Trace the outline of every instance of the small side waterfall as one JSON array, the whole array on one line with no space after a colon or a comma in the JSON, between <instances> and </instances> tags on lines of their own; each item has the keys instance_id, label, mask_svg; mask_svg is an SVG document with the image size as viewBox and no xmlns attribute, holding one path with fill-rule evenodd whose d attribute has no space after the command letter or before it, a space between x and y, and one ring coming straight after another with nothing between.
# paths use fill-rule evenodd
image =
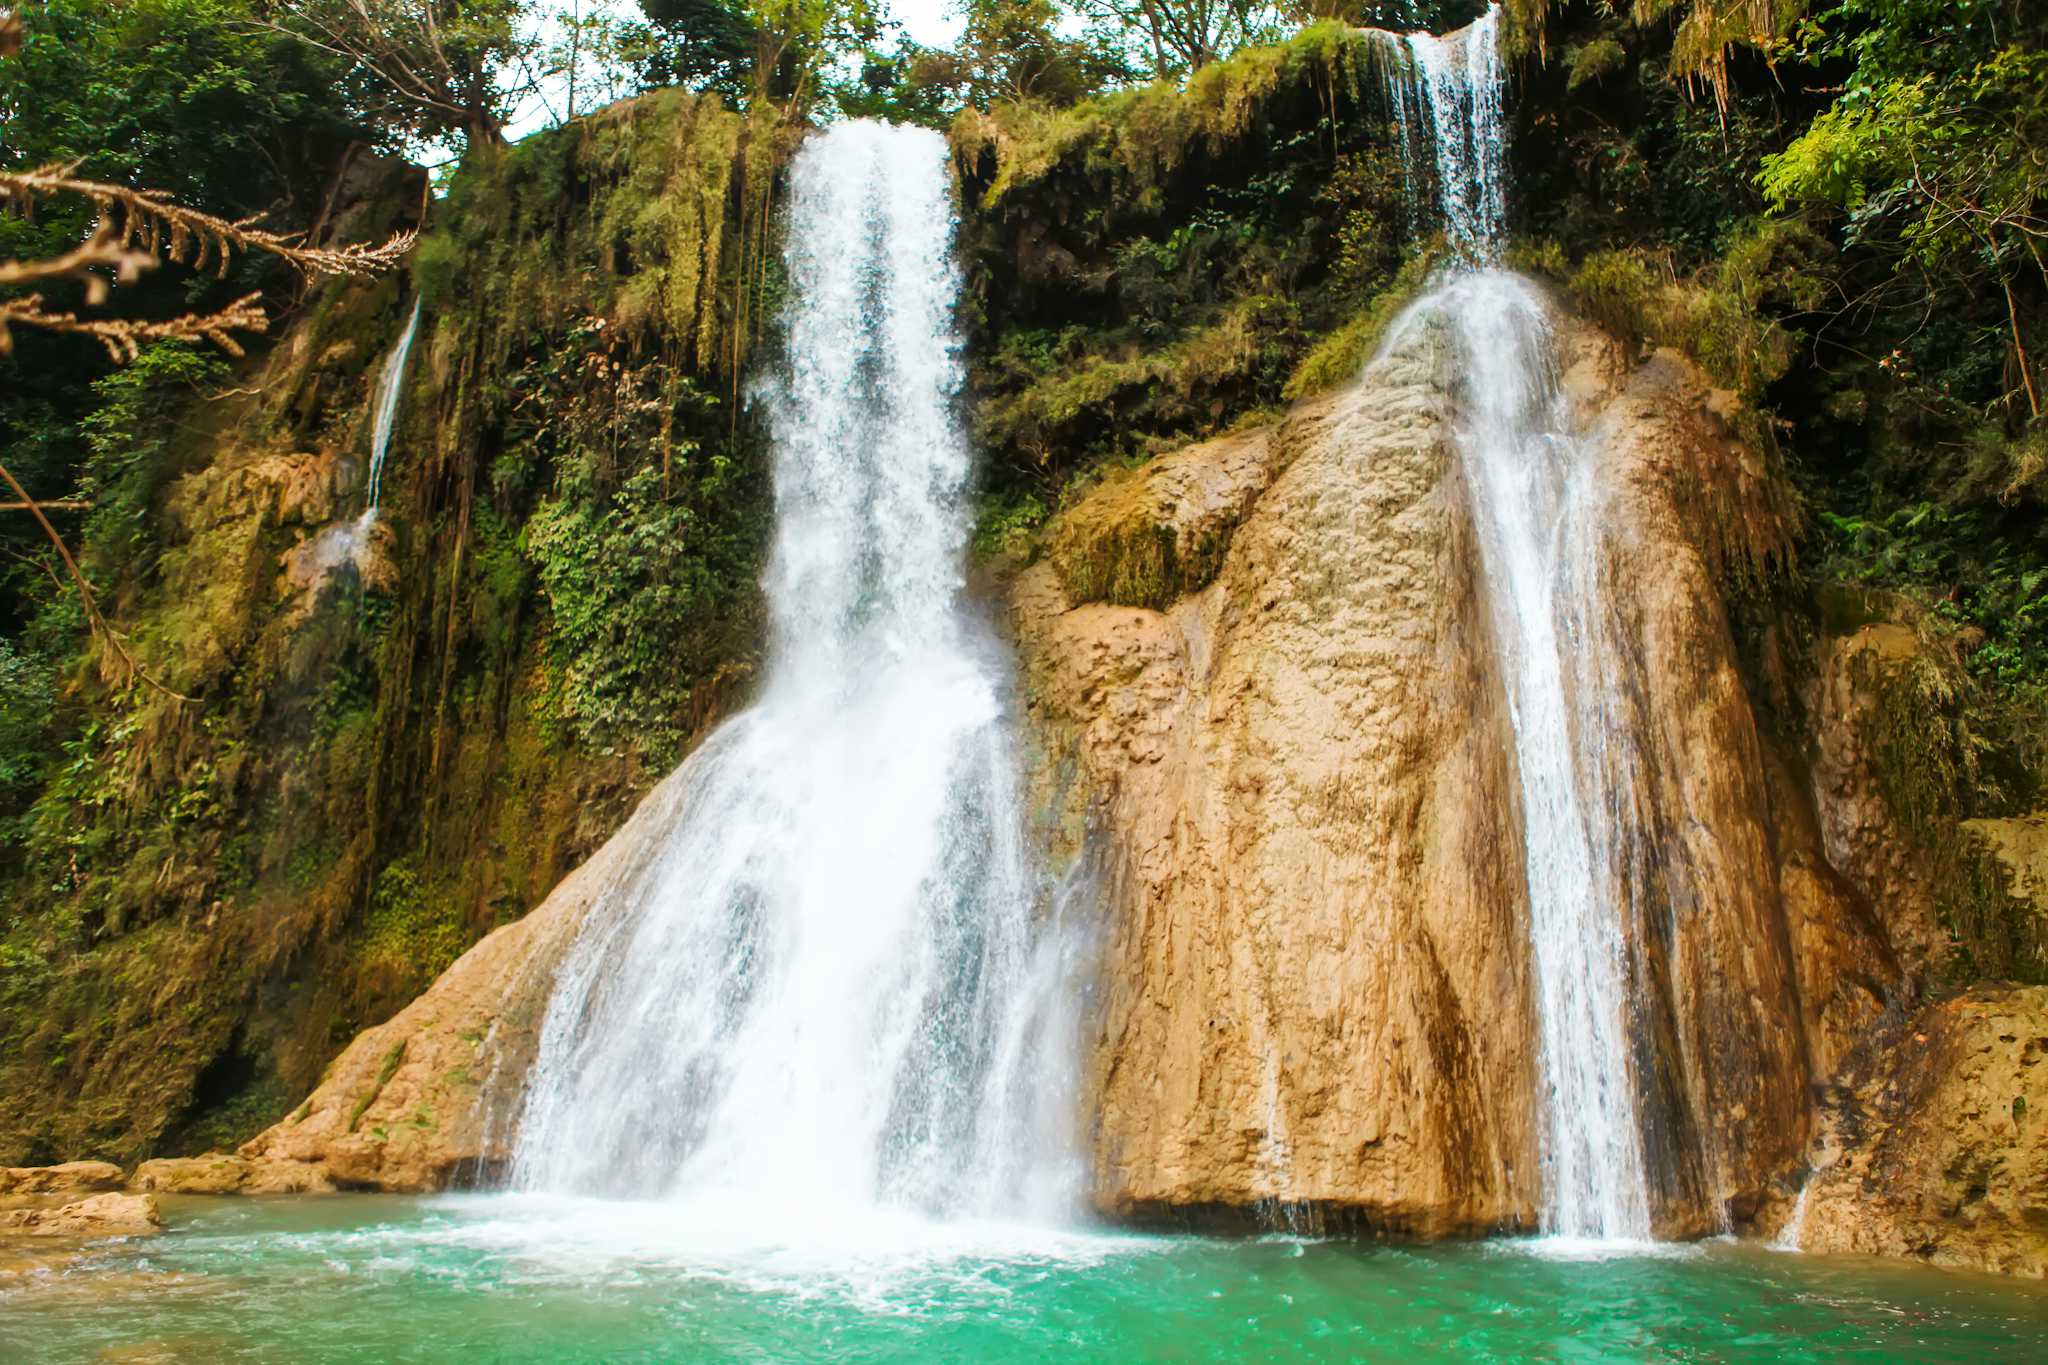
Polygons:
<instances>
[{"instance_id":1,"label":"small side waterfall","mask_svg":"<svg viewBox=\"0 0 2048 1365\"><path fill-rule=\"evenodd\" d=\"M1419 327L1437 328L1456 358L1454 437L1470 493L1510 715L1518 775L1540 1036L1544 1231L1569 1238L1646 1239L1651 1229L1649 1186L1631 1050L1625 892L1620 874L1627 836L1615 794L1634 763L1626 729L1611 722L1605 698L1626 679L1627 660L1608 654L1606 637L1586 624L1604 587L1591 567L1590 493L1595 455L1571 430L1545 300L1529 281L1497 267L1504 226L1505 141L1496 9L1458 34L1386 40L1404 45L1408 61L1389 60L1397 127L1407 143L1411 185L1431 179L1455 263L1395 327L1396 340Z\"/></svg>"},{"instance_id":2,"label":"small side waterfall","mask_svg":"<svg viewBox=\"0 0 2048 1365\"><path fill-rule=\"evenodd\" d=\"M374 519L380 500L382 474L403 390L406 367L421 313L421 300L416 298L405 327L388 357L380 374L373 416L370 460L367 475L365 521Z\"/></svg>"},{"instance_id":3,"label":"small side waterfall","mask_svg":"<svg viewBox=\"0 0 2048 1365\"><path fill-rule=\"evenodd\" d=\"M689 760L671 817L640 852L638 870L592 912L555 983L516 1148L513 1182L530 1189L684 1199L702 1223L804 1239L879 1213L1059 1215L1071 1208L1073 954L1061 924L1069 899L1045 885L1027 850L999 652L963 599L969 453L951 406L962 375L952 318L957 288L944 140L931 131L855 121L812 136L794 160L789 195L787 362L758 392L773 433L777 526L767 588L773 628L767 684L754 707L722 726Z\"/></svg>"}]
</instances>

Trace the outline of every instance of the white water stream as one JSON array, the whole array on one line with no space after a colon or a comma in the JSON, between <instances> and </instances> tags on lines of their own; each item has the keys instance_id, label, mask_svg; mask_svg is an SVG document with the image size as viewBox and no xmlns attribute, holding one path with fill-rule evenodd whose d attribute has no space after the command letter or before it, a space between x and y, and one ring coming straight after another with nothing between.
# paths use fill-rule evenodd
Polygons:
<instances>
[{"instance_id":1,"label":"white water stream","mask_svg":"<svg viewBox=\"0 0 2048 1365\"><path fill-rule=\"evenodd\" d=\"M363 519L365 523L374 519L380 500L382 476L404 384L405 371L421 313L421 300L416 298L407 323L381 371L373 417L370 461L366 481L366 507Z\"/></svg>"},{"instance_id":2,"label":"white water stream","mask_svg":"<svg viewBox=\"0 0 2048 1365\"><path fill-rule=\"evenodd\" d=\"M1454 436L1470 493L1513 732L1520 796L1540 1043L1545 1232L1568 1239L1645 1240L1651 1235L1648 1182L1628 1029L1630 1015L1620 860L1627 850L1615 790L1635 768L1630 738L1605 705L1628 665L1603 649L1601 633L1586 628L1603 585L1591 557L1596 451L1572 431L1545 300L1533 284L1497 266L1504 228L1505 128L1495 9L1454 35L1405 37L1408 61L1389 60L1397 127L1407 150L1411 185L1433 180L1453 263L1393 329L1392 346L1428 327L1450 350L1456 376Z\"/></svg>"},{"instance_id":3,"label":"white water stream","mask_svg":"<svg viewBox=\"0 0 2048 1365\"><path fill-rule=\"evenodd\" d=\"M770 668L758 702L715 732L690 759L673 815L635 854L637 869L594 910L556 980L517 1142L513 1183L531 1190L673 1198L689 1205L690 1226L751 1236L765 1226L795 1240L926 1215L1059 1217L1073 1209L1073 939L1025 844L1000 653L962 597L969 454L952 406L962 376L953 318L957 288L944 140L930 131L855 121L812 136L794 160L789 195L787 361L757 392L773 436L777 524L766 589L772 622Z\"/></svg>"}]
</instances>

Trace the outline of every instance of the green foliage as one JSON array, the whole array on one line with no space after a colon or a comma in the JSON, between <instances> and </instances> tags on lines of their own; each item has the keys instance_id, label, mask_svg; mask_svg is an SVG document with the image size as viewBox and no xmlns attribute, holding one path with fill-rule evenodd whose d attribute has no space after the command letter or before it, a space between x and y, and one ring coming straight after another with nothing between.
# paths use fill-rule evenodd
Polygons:
<instances>
[{"instance_id":1,"label":"green foliage","mask_svg":"<svg viewBox=\"0 0 2048 1365\"><path fill-rule=\"evenodd\" d=\"M177 472L187 408L203 390L223 384L229 365L217 352L169 340L146 348L135 361L105 376L93 385L99 405L79 422L89 453L79 477L79 493L93 502L93 512L86 525L87 562L108 578L146 579L153 569L155 553L149 516L164 485Z\"/></svg>"},{"instance_id":2,"label":"green foliage","mask_svg":"<svg viewBox=\"0 0 2048 1365\"><path fill-rule=\"evenodd\" d=\"M417 988L431 981L457 958L470 941L461 913L437 895L415 859L408 857L388 864L379 875L372 889L362 931L364 960L394 973Z\"/></svg>"},{"instance_id":3,"label":"green foliage","mask_svg":"<svg viewBox=\"0 0 2048 1365\"><path fill-rule=\"evenodd\" d=\"M1423 288L1435 258L1434 253L1424 252L1411 257L1385 289L1340 327L1326 335L1297 365L1282 391L1288 399L1305 398L1340 387L1356 379L1377 350L1390 325Z\"/></svg>"}]
</instances>

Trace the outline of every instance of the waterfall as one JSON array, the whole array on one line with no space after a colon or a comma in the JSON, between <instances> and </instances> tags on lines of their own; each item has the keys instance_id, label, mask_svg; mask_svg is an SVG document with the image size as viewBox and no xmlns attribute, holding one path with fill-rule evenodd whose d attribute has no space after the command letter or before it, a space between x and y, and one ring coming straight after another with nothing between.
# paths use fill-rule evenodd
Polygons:
<instances>
[{"instance_id":1,"label":"waterfall","mask_svg":"<svg viewBox=\"0 0 2048 1365\"><path fill-rule=\"evenodd\" d=\"M1458 34L1398 38L1409 60L1387 63L1399 80L1391 96L1403 145L1423 141L1454 262L1393 329L1392 345L1427 326L1455 358L1453 436L1469 492L1512 730L1520 800L1539 1035L1544 1231L1569 1238L1644 1239L1651 1233L1649 1186L1631 1054L1624 862L1629 853L1620 797L1637 764L1629 733L1608 714L1630 666L1610 638L1590 625L1605 590L1592 559L1596 452L1572 431L1545 300L1531 282L1497 267L1504 227L1504 122L1494 8ZM1420 181L1424 161L1410 152L1410 175Z\"/></svg>"},{"instance_id":2,"label":"waterfall","mask_svg":"<svg viewBox=\"0 0 2048 1365\"><path fill-rule=\"evenodd\" d=\"M366 484L367 496L364 521L373 520L379 503L383 470L402 392L405 369L420 317L421 301L417 297L405 327L380 373L373 419L370 460Z\"/></svg>"},{"instance_id":3,"label":"waterfall","mask_svg":"<svg viewBox=\"0 0 2048 1365\"><path fill-rule=\"evenodd\" d=\"M683 1199L701 1219L771 1226L796 1237L875 1214L1055 1216L1071 1207L1074 1027L1067 898L1047 887L1027 850L1001 653L963 597L969 453L952 407L963 374L952 319L958 286L944 140L931 131L854 121L811 136L793 162L788 199L786 362L754 391L772 435L777 523L766 587L772 625L767 676L756 704L718 729L687 762L672 813L637 856L637 869L593 908L553 987L515 1149L513 1183L531 1189Z\"/></svg>"}]
</instances>

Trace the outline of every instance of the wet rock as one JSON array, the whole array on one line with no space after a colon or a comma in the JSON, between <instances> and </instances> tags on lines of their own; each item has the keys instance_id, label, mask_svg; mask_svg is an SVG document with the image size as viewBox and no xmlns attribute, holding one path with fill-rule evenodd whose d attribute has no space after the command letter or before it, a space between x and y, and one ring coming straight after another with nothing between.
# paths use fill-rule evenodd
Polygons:
<instances>
[{"instance_id":1,"label":"wet rock","mask_svg":"<svg viewBox=\"0 0 2048 1365\"><path fill-rule=\"evenodd\" d=\"M300 1107L238 1150L247 1170L240 1193L281 1193L353 1188L414 1192L444 1188L458 1180L484 1178L509 1162L525 1076L533 1058L554 972L590 907L645 854L649 829L668 820L684 789L673 774L654 790L612 838L525 917L486 936L443 973L428 990L393 1018L358 1035Z\"/></svg>"},{"instance_id":2,"label":"wet rock","mask_svg":"<svg viewBox=\"0 0 2048 1365\"><path fill-rule=\"evenodd\" d=\"M147 1194L105 1193L53 1208L20 1209L0 1214L0 1233L45 1237L96 1238L148 1235L162 1231L162 1219L154 1196Z\"/></svg>"},{"instance_id":3,"label":"wet rock","mask_svg":"<svg viewBox=\"0 0 2048 1365\"><path fill-rule=\"evenodd\" d=\"M1982 986L1920 1011L1886 1040L1834 1096L1828 1117L1833 1161L1813 1177L1798 1241L1806 1251L1914 1257L1942 1264L2038 1277L2048 1275L2048 987Z\"/></svg>"},{"instance_id":4,"label":"wet rock","mask_svg":"<svg viewBox=\"0 0 2048 1365\"><path fill-rule=\"evenodd\" d=\"M180 1194L216 1195L241 1192L251 1179L252 1167L245 1159L232 1154L212 1153L198 1157L154 1159L141 1163L129 1181L129 1188L140 1191Z\"/></svg>"},{"instance_id":5,"label":"wet rock","mask_svg":"<svg viewBox=\"0 0 2048 1365\"><path fill-rule=\"evenodd\" d=\"M52 1166L0 1168L0 1195L45 1195L79 1193L120 1189L124 1182L124 1173L119 1166L103 1161L75 1161Z\"/></svg>"},{"instance_id":6,"label":"wet rock","mask_svg":"<svg viewBox=\"0 0 2048 1365\"><path fill-rule=\"evenodd\" d=\"M1417 352L1380 361L1364 386L1300 409L1268 436L1285 467L1235 530L1215 582L1164 611L1071 602L1053 565L1036 566L1016 581L1011 604L1042 754L1037 782L1071 854L1093 829L1109 916L1090 1104L1097 1204L1121 1216L1301 1204L1340 1224L1433 1236L1533 1223L1537 1195L1533 1031L1523 953L1501 947L1527 942L1505 717L1473 576L1476 560L1429 356Z\"/></svg>"},{"instance_id":7,"label":"wet rock","mask_svg":"<svg viewBox=\"0 0 2048 1365\"><path fill-rule=\"evenodd\" d=\"M1066 513L1051 531L1052 558L1016 578L1010 600L1038 745L1035 785L1062 857L1098 863L1108 935L1091 1069L1096 1201L1127 1216L1305 1206L1335 1225L1433 1236L1532 1226L1540 1203L1537 1041L1514 752L1466 492L1446 424L1455 383L1425 327L1348 391L1300 408L1265 436L1276 475L1244 508L1212 582L1157 609L1075 600L1085 535L1130 525L1131 487L1113 483ZM1772 1174L1804 1148L1809 1086L1883 1006L1895 960L1855 891L1830 869L1797 758L1764 740L1744 686L1720 592L1726 577L1775 563L1791 535L1782 489L1722 420L1729 400L1670 352L1636 364L1593 329L1565 324L1559 336L1566 391L1600 457L1594 570L1613 588L1586 628L1633 671L1616 688L1636 767L1619 778L1639 833L1620 903L1640 1010L1632 1022L1658 1232L1707 1233L1759 1204ZM1193 467L1230 453L1214 442L1174 456L1177 484L1231 486Z\"/></svg>"}]
</instances>

